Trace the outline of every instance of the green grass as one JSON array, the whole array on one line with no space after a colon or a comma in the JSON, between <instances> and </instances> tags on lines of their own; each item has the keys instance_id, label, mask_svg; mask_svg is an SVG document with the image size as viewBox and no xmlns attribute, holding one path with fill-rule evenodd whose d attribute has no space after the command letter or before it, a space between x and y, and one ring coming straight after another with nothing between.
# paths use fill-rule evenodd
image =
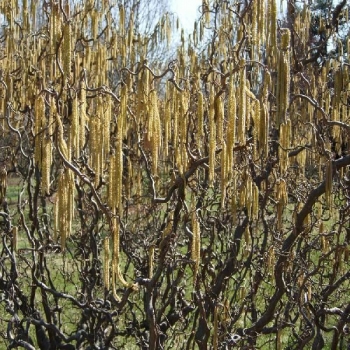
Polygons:
<instances>
[{"instance_id":1,"label":"green grass","mask_svg":"<svg viewBox=\"0 0 350 350\"><path fill-rule=\"evenodd\" d=\"M18 199L18 197L22 189L21 179L18 177L14 176L10 176L8 179L7 190L6 195L8 203L10 207L17 205Z\"/></svg>"},{"instance_id":2,"label":"green grass","mask_svg":"<svg viewBox=\"0 0 350 350\"><path fill-rule=\"evenodd\" d=\"M53 283L58 290L76 297L79 293L79 266L75 263L74 258L67 253L63 254L47 253L46 258L48 268L51 272L51 276ZM74 309L69 301L60 298L59 305L65 309L61 316L61 321L64 326L63 331L67 334L75 330L81 315L81 310ZM266 308L267 296L271 296L275 290L274 280L267 277L271 270L262 270L267 275L261 284L259 293L256 297L255 303L259 312L263 312ZM22 186L18 179L10 177L7 196L11 211L16 212L16 205ZM284 211L283 218L283 231L282 236L290 233L290 228L296 203L290 203ZM257 338L257 349L276 349L276 334L261 336ZM184 285L185 299L190 301L192 288L193 272L190 265L186 265L185 276L188 276L179 284ZM18 258L20 274L25 277L19 282L21 287L26 293L31 287L30 275L26 276L27 266ZM225 253L229 246L229 242L232 232L221 231L221 235L227 235L216 242L216 254ZM241 245L241 249L236 259L238 264L243 264L250 252L242 247L245 243L250 250L252 243L249 238L246 242L243 234ZM324 231L337 230L339 217L335 215L329 216L326 208L323 215L332 219L324 222ZM214 200L215 195L210 188L207 195L212 199L210 209L212 216L216 217L220 215L220 207L219 202ZM281 337L282 349L296 340L291 336L291 328L281 331ZM232 292L223 296L228 300L232 299L231 312L233 312L234 308L244 302L238 293L235 297ZM254 264L248 272L243 282L239 284L240 288L244 286L247 292L250 286L249 282L254 276L256 272ZM252 228L256 235L254 245L260 246L263 240L262 227L260 222ZM311 239L319 237L318 222L302 239L309 243ZM239 320L233 326L245 328L251 326L251 321L243 312ZM317 264L323 253L319 250L313 250L309 264ZM22 229L18 248L31 248ZM236 290L237 285L235 278L240 278L242 274L238 272L229 280L228 289ZM134 267L131 263L124 276L129 283L135 276ZM117 327L123 329L130 315L124 313L117 322ZM132 297L132 302L138 305L142 309L141 293L134 293ZM332 338L332 333L324 333L325 349L329 349ZM164 221L165 211L158 211L154 220L155 224ZM202 249L205 250L211 236L204 233L202 237ZM186 243L178 248L179 256L187 255L188 244ZM36 293L36 307L43 313L40 292ZM191 211L191 196L190 191L186 191L186 205ZM103 287L97 288L94 297L103 297ZM337 316L329 316L329 325L336 325ZM126 259L121 253L121 270L125 271ZM130 337L127 342L130 349L139 348L132 344L134 338ZM28 260L32 259L30 250L26 249L23 253ZM331 271L330 257L326 260L327 271ZM0 319L10 317L0 309ZM336 236L331 236L330 245L336 244ZM68 247L74 249L74 245L70 239L67 240ZM32 325L29 332L35 340L34 328ZM141 311L137 310L137 317L141 319L143 315ZM180 344L182 340L180 333L176 338ZM295 325L297 330L300 325L300 317ZM341 242L343 241L344 233L340 233L339 237ZM51 295L49 302L54 305L55 301ZM288 298L284 296L282 303L288 302ZM273 216L275 207L271 206L271 212ZM121 343L126 339L115 339ZM103 251L99 256L103 260ZM0 325L0 329L5 329L4 325ZM100 232L100 240L104 234ZM210 261L216 261L216 256ZM338 300L340 305L344 300ZM15 223L17 213L13 219ZM342 289L348 288L345 284ZM236 329L231 329L233 334ZM275 320L270 323L271 327ZM48 211L52 210L48 206Z\"/></svg>"}]
</instances>

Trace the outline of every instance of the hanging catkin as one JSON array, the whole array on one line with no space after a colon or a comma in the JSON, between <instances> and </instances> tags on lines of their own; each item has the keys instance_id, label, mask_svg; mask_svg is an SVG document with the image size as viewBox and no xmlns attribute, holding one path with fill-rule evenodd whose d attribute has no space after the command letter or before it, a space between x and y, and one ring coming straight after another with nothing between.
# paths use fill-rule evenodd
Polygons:
<instances>
[{"instance_id":1,"label":"hanging catkin","mask_svg":"<svg viewBox=\"0 0 350 350\"><path fill-rule=\"evenodd\" d=\"M216 129L215 116L214 95L214 88L212 87L210 91L209 112L209 167L209 186L213 186L215 173L215 163L216 159L215 155L216 151Z\"/></svg>"},{"instance_id":2,"label":"hanging catkin","mask_svg":"<svg viewBox=\"0 0 350 350\"><path fill-rule=\"evenodd\" d=\"M289 58L290 33L289 29L285 28L281 31L282 35L281 40L281 48L279 54L277 73L277 105L276 120L275 120L277 129L280 125L280 124L285 122L287 118L286 116L289 103L289 97L290 75L290 56Z\"/></svg>"},{"instance_id":3,"label":"hanging catkin","mask_svg":"<svg viewBox=\"0 0 350 350\"><path fill-rule=\"evenodd\" d=\"M245 144L246 140L246 79L245 60L241 58L240 63L240 69L239 86L238 90L239 94L238 115L237 116L238 120L237 131L237 135L238 141L241 145Z\"/></svg>"},{"instance_id":4,"label":"hanging catkin","mask_svg":"<svg viewBox=\"0 0 350 350\"><path fill-rule=\"evenodd\" d=\"M233 166L233 147L235 146L236 134L236 120L237 116L236 109L236 94L235 79L233 74L230 78L229 89L228 103L227 114L227 133L226 137L227 141L227 160L228 176L232 178Z\"/></svg>"}]
</instances>

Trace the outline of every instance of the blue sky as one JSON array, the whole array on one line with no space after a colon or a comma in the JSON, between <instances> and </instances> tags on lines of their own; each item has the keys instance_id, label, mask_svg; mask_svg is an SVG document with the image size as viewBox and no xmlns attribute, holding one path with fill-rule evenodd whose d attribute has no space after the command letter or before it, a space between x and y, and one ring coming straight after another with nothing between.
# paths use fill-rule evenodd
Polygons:
<instances>
[{"instance_id":1,"label":"blue sky","mask_svg":"<svg viewBox=\"0 0 350 350\"><path fill-rule=\"evenodd\" d=\"M202 2L201 0L171 0L171 10L177 14L180 20L181 26L189 33L191 33L193 29L193 25L195 20L199 14L198 9Z\"/></svg>"}]
</instances>

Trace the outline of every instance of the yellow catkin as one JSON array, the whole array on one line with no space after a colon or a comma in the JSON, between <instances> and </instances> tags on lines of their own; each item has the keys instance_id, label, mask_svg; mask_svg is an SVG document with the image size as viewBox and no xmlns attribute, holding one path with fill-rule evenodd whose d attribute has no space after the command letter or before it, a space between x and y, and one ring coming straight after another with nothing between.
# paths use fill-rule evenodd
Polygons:
<instances>
[{"instance_id":1,"label":"yellow catkin","mask_svg":"<svg viewBox=\"0 0 350 350\"><path fill-rule=\"evenodd\" d=\"M215 100L215 118L217 127L216 130L216 135L217 145L219 146L222 144L223 140L223 133L224 115L223 100L219 97L218 96Z\"/></svg>"},{"instance_id":2,"label":"yellow catkin","mask_svg":"<svg viewBox=\"0 0 350 350\"><path fill-rule=\"evenodd\" d=\"M149 126L149 130L151 138L150 140L151 144L152 162L152 172L154 176L158 176L158 163L159 151L161 147L161 125L158 106L158 100L156 92L152 91L150 100L151 100L150 112L151 116L150 117L151 123Z\"/></svg>"},{"instance_id":3,"label":"yellow catkin","mask_svg":"<svg viewBox=\"0 0 350 350\"><path fill-rule=\"evenodd\" d=\"M86 91L83 87L81 90L80 97L79 110L78 108L79 114L79 150L83 149L85 145L85 134L86 114ZM77 155L79 156L79 152Z\"/></svg>"},{"instance_id":4,"label":"yellow catkin","mask_svg":"<svg viewBox=\"0 0 350 350\"><path fill-rule=\"evenodd\" d=\"M201 150L203 141L204 133L204 101L203 94L200 90L198 93L197 112L197 118L198 122L197 127L197 146L199 150L200 148Z\"/></svg>"},{"instance_id":5,"label":"yellow catkin","mask_svg":"<svg viewBox=\"0 0 350 350\"><path fill-rule=\"evenodd\" d=\"M283 212L288 203L288 195L286 183L284 179L279 179L276 186L276 191L277 211L277 226L278 230L281 230L282 226L282 220Z\"/></svg>"},{"instance_id":6,"label":"yellow catkin","mask_svg":"<svg viewBox=\"0 0 350 350\"><path fill-rule=\"evenodd\" d=\"M154 261L154 254L155 248L153 245L149 247L149 278L151 279L153 275Z\"/></svg>"},{"instance_id":7,"label":"yellow catkin","mask_svg":"<svg viewBox=\"0 0 350 350\"><path fill-rule=\"evenodd\" d=\"M62 121L60 116L58 115L56 115L57 134L58 142L59 149L62 154L62 155L66 160L70 160L68 147L66 142L64 138L64 131Z\"/></svg>"},{"instance_id":8,"label":"yellow catkin","mask_svg":"<svg viewBox=\"0 0 350 350\"><path fill-rule=\"evenodd\" d=\"M209 186L213 186L214 182L215 170L215 166L216 156L215 158L216 150L216 127L215 118L214 97L214 92L213 87L210 92L209 114L209 134L210 132L209 139Z\"/></svg>"},{"instance_id":9,"label":"yellow catkin","mask_svg":"<svg viewBox=\"0 0 350 350\"><path fill-rule=\"evenodd\" d=\"M246 227L244 231L244 251L243 253L244 257L247 257L251 251L251 231L249 226L250 225L246 226Z\"/></svg>"},{"instance_id":10,"label":"yellow catkin","mask_svg":"<svg viewBox=\"0 0 350 350\"><path fill-rule=\"evenodd\" d=\"M90 118L89 123L89 131L90 129L89 136L89 137L90 159L89 157L90 166L94 169L95 173L94 183L96 187L99 185L100 179L100 161L101 161L99 149L100 147L99 132L100 130L99 125L99 121L97 116L95 116Z\"/></svg>"},{"instance_id":11,"label":"yellow catkin","mask_svg":"<svg viewBox=\"0 0 350 350\"><path fill-rule=\"evenodd\" d=\"M168 99L165 103L165 107L164 114L165 118L164 119L164 154L165 158L167 158L169 154L169 143L170 139L169 136L171 133L171 111L170 102Z\"/></svg>"},{"instance_id":12,"label":"yellow catkin","mask_svg":"<svg viewBox=\"0 0 350 350\"><path fill-rule=\"evenodd\" d=\"M0 169L0 204L1 206L6 197L7 187L7 173L6 166L2 166Z\"/></svg>"},{"instance_id":13,"label":"yellow catkin","mask_svg":"<svg viewBox=\"0 0 350 350\"><path fill-rule=\"evenodd\" d=\"M260 121L261 117L260 112L260 102L256 99L255 98L252 102L252 118L254 123L253 134L254 139L258 140L258 142L254 142L253 145L253 153L254 159L256 159L261 156L260 155L260 150L258 147L260 132L259 128L260 128L261 123Z\"/></svg>"},{"instance_id":14,"label":"yellow catkin","mask_svg":"<svg viewBox=\"0 0 350 350\"><path fill-rule=\"evenodd\" d=\"M127 90L125 86L121 91L121 95L120 112L118 123L118 134L119 134L124 138L128 137L127 136L128 131L127 114L127 109L128 103Z\"/></svg>"},{"instance_id":15,"label":"yellow catkin","mask_svg":"<svg viewBox=\"0 0 350 350\"><path fill-rule=\"evenodd\" d=\"M291 126L291 122L289 118L288 120L280 125L280 136L279 159L280 169L281 173L283 173L287 170L289 163L288 151L290 146Z\"/></svg>"},{"instance_id":16,"label":"yellow catkin","mask_svg":"<svg viewBox=\"0 0 350 350\"><path fill-rule=\"evenodd\" d=\"M70 125L70 146L72 154L77 158L79 157L80 150L79 139L79 125L78 106L78 102L77 98L74 98L72 102L71 127Z\"/></svg>"},{"instance_id":17,"label":"yellow catkin","mask_svg":"<svg viewBox=\"0 0 350 350\"><path fill-rule=\"evenodd\" d=\"M204 14L205 25L209 25L210 21L210 17L209 4L207 0L203 0L202 3L202 11Z\"/></svg>"},{"instance_id":18,"label":"yellow catkin","mask_svg":"<svg viewBox=\"0 0 350 350\"><path fill-rule=\"evenodd\" d=\"M105 162L106 152L105 148L106 140L105 129L108 128L109 130L109 123L106 119L105 121L104 108L105 104L102 98L103 97L100 97L97 102L97 114L98 118L97 119L96 132L98 136L97 153L99 161L97 166L96 167L99 174L102 179L103 175L103 169ZM107 122L107 126L106 128L106 124Z\"/></svg>"},{"instance_id":19,"label":"yellow catkin","mask_svg":"<svg viewBox=\"0 0 350 350\"><path fill-rule=\"evenodd\" d=\"M245 144L246 140L246 81L245 60L241 58L240 63L240 69L239 90L238 88L239 93L238 118L237 133L238 141L241 145Z\"/></svg>"},{"instance_id":20,"label":"yellow catkin","mask_svg":"<svg viewBox=\"0 0 350 350\"><path fill-rule=\"evenodd\" d=\"M119 239L120 241L120 230L119 225L116 218L113 218L111 227L113 243L113 266L112 264L113 270L113 275L114 273L119 281L120 277L119 264L120 262L120 250L119 243L120 245ZM124 280L122 277L122 282L123 284ZM114 285L113 288L115 287Z\"/></svg>"},{"instance_id":21,"label":"yellow catkin","mask_svg":"<svg viewBox=\"0 0 350 350\"><path fill-rule=\"evenodd\" d=\"M274 248L275 247L271 246L270 247L267 254L267 266L269 271L273 270L274 269L275 261L275 253ZM273 275L273 272L272 273Z\"/></svg>"},{"instance_id":22,"label":"yellow catkin","mask_svg":"<svg viewBox=\"0 0 350 350\"><path fill-rule=\"evenodd\" d=\"M42 96L39 96L35 101L35 152L34 156L36 165L40 168L41 167L42 155L43 129L45 125L45 107L44 100Z\"/></svg>"},{"instance_id":23,"label":"yellow catkin","mask_svg":"<svg viewBox=\"0 0 350 350\"><path fill-rule=\"evenodd\" d=\"M126 170L127 175L125 178L124 189L125 187L125 197L128 202L132 199L131 198L133 190L134 169L131 159L130 160L130 156L127 161L127 172Z\"/></svg>"},{"instance_id":24,"label":"yellow catkin","mask_svg":"<svg viewBox=\"0 0 350 350\"><path fill-rule=\"evenodd\" d=\"M179 128L180 156L180 163L178 164L180 173L183 174L183 173L186 169L188 161L186 143L187 145L187 134L188 116L187 114L188 110L188 106L189 96L188 91L185 91L185 92L181 94L180 105L180 113Z\"/></svg>"},{"instance_id":25,"label":"yellow catkin","mask_svg":"<svg viewBox=\"0 0 350 350\"><path fill-rule=\"evenodd\" d=\"M329 243L326 237L323 235L321 238L321 244L322 252L325 254L327 254L329 250Z\"/></svg>"},{"instance_id":26,"label":"yellow catkin","mask_svg":"<svg viewBox=\"0 0 350 350\"><path fill-rule=\"evenodd\" d=\"M62 51L63 57L63 68L64 76L65 80L70 78L71 66L71 62L72 58L71 53L71 44L72 34L71 25L68 21L64 26L63 31L63 49L62 47L63 53Z\"/></svg>"},{"instance_id":27,"label":"yellow catkin","mask_svg":"<svg viewBox=\"0 0 350 350\"><path fill-rule=\"evenodd\" d=\"M125 10L124 6L120 5L122 6L119 6L119 26L120 34L123 35L124 35L125 25Z\"/></svg>"},{"instance_id":28,"label":"yellow catkin","mask_svg":"<svg viewBox=\"0 0 350 350\"><path fill-rule=\"evenodd\" d=\"M93 40L96 40L98 35L98 11L95 9L94 8L91 12L91 32Z\"/></svg>"},{"instance_id":29,"label":"yellow catkin","mask_svg":"<svg viewBox=\"0 0 350 350\"><path fill-rule=\"evenodd\" d=\"M74 216L75 209L74 200L75 186L74 177L74 173L70 170L67 169L67 182L68 182L66 187L67 203L66 211L67 211L68 222L67 227L68 225L68 234L70 237L70 235L72 231L72 227Z\"/></svg>"},{"instance_id":30,"label":"yellow catkin","mask_svg":"<svg viewBox=\"0 0 350 350\"><path fill-rule=\"evenodd\" d=\"M58 187L56 201L57 211L56 220L59 220L55 224L57 231L55 235L57 237L59 232L60 237L61 247L62 250L65 250L66 240L67 236L69 236L68 231L67 205L67 201L66 180L66 176L65 171L61 171L58 181Z\"/></svg>"},{"instance_id":31,"label":"yellow catkin","mask_svg":"<svg viewBox=\"0 0 350 350\"><path fill-rule=\"evenodd\" d=\"M226 144L223 140L222 146L221 157L221 207L224 208L226 195L226 189L228 184L228 180L227 171L228 170L227 163L227 157L228 159L227 153L227 149Z\"/></svg>"},{"instance_id":32,"label":"yellow catkin","mask_svg":"<svg viewBox=\"0 0 350 350\"><path fill-rule=\"evenodd\" d=\"M173 95L173 113L172 132L172 142L175 152L175 156L176 160L178 157L177 155L179 146L178 144L179 138L179 134L178 130L179 130L178 126L179 118L179 94L176 90Z\"/></svg>"},{"instance_id":33,"label":"yellow catkin","mask_svg":"<svg viewBox=\"0 0 350 350\"><path fill-rule=\"evenodd\" d=\"M166 226L162 234L162 239L166 238L172 231L173 225L173 216L174 215L170 214L170 217Z\"/></svg>"},{"instance_id":34,"label":"yellow catkin","mask_svg":"<svg viewBox=\"0 0 350 350\"><path fill-rule=\"evenodd\" d=\"M233 169L233 149L235 145L236 133L236 120L237 116L236 111L236 95L235 97L236 92L234 76L233 75L230 77L229 92L228 100L227 117L227 133L226 137L227 141L227 156L228 176L231 177Z\"/></svg>"},{"instance_id":35,"label":"yellow catkin","mask_svg":"<svg viewBox=\"0 0 350 350\"><path fill-rule=\"evenodd\" d=\"M259 36L257 30L259 20L258 19L258 1L254 1L253 3L252 12L252 19L253 19L250 24L251 30L250 29L251 35L251 41L252 59L257 59L256 54L258 50L258 38Z\"/></svg>"},{"instance_id":36,"label":"yellow catkin","mask_svg":"<svg viewBox=\"0 0 350 350\"><path fill-rule=\"evenodd\" d=\"M43 195L48 195L50 192L50 172L52 160L52 143L50 138L47 134L44 138L43 143L42 155L41 174L42 183L41 184L41 190Z\"/></svg>"},{"instance_id":37,"label":"yellow catkin","mask_svg":"<svg viewBox=\"0 0 350 350\"><path fill-rule=\"evenodd\" d=\"M260 152L263 156L267 157L268 153L268 126L269 128L268 112L266 104L262 101L260 101L260 115L259 136L259 146Z\"/></svg>"},{"instance_id":38,"label":"yellow catkin","mask_svg":"<svg viewBox=\"0 0 350 350\"><path fill-rule=\"evenodd\" d=\"M269 38L268 47L267 46L268 61L271 66L274 66L276 61L277 51L277 9L276 0L268 0L268 14L267 12L268 21L267 19L268 24L266 28L266 38Z\"/></svg>"},{"instance_id":39,"label":"yellow catkin","mask_svg":"<svg viewBox=\"0 0 350 350\"><path fill-rule=\"evenodd\" d=\"M276 127L279 127L280 124L286 121L286 116L287 110L289 103L289 97L290 75L290 56L289 58L290 33L289 29L285 28L280 32L282 32L281 45L281 49L279 53L278 65L277 72L277 102L276 123Z\"/></svg>"},{"instance_id":40,"label":"yellow catkin","mask_svg":"<svg viewBox=\"0 0 350 350\"><path fill-rule=\"evenodd\" d=\"M259 210L259 190L258 185L257 187L255 183L254 182L252 188L253 194L253 198L252 211L252 215L253 219L257 219L258 218Z\"/></svg>"},{"instance_id":41,"label":"yellow catkin","mask_svg":"<svg viewBox=\"0 0 350 350\"><path fill-rule=\"evenodd\" d=\"M104 285L107 290L109 290L110 286L110 241L108 237L107 236L104 240L104 268L103 273L104 281Z\"/></svg>"},{"instance_id":42,"label":"yellow catkin","mask_svg":"<svg viewBox=\"0 0 350 350\"><path fill-rule=\"evenodd\" d=\"M266 24L266 2L263 0L259 0L258 3L258 23L257 32L260 34L256 37L258 37L258 41L257 43L259 50L261 45L265 45L266 31L265 32Z\"/></svg>"},{"instance_id":43,"label":"yellow catkin","mask_svg":"<svg viewBox=\"0 0 350 350\"><path fill-rule=\"evenodd\" d=\"M119 137L116 142L115 168L114 179L116 208L118 208L119 214L123 213L122 212L122 199L123 191L122 193L123 171L123 143L122 141Z\"/></svg>"},{"instance_id":44,"label":"yellow catkin","mask_svg":"<svg viewBox=\"0 0 350 350\"><path fill-rule=\"evenodd\" d=\"M129 51L131 52L133 44L134 34L134 29L135 31L134 24L134 15L133 11L131 11L130 16L129 22L128 39L128 43Z\"/></svg>"}]
</instances>

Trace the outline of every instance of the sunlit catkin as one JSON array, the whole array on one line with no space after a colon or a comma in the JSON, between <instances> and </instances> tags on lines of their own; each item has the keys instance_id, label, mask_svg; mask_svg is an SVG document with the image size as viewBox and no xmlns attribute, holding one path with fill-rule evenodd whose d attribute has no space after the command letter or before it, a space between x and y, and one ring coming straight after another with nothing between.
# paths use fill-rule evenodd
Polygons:
<instances>
[{"instance_id":1,"label":"sunlit catkin","mask_svg":"<svg viewBox=\"0 0 350 350\"><path fill-rule=\"evenodd\" d=\"M208 0L203 0L202 3L202 12L204 15L205 25L209 25L210 19L210 14Z\"/></svg>"},{"instance_id":2,"label":"sunlit catkin","mask_svg":"<svg viewBox=\"0 0 350 350\"><path fill-rule=\"evenodd\" d=\"M262 101L260 101L260 115L259 136L259 147L261 154L267 157L268 153L268 139L269 129L268 131L269 125L269 116L266 104Z\"/></svg>"},{"instance_id":3,"label":"sunlit catkin","mask_svg":"<svg viewBox=\"0 0 350 350\"><path fill-rule=\"evenodd\" d=\"M153 90L150 97L150 118L151 122L149 126L149 132L151 137L150 142L151 142L152 164L152 172L156 177L158 174L158 161L159 151L161 147L161 125L159 112L158 105L158 98L156 92Z\"/></svg>"},{"instance_id":4,"label":"sunlit catkin","mask_svg":"<svg viewBox=\"0 0 350 350\"><path fill-rule=\"evenodd\" d=\"M64 137L64 131L62 121L60 116L58 115L56 115L56 120L55 120L57 127L57 136L59 149L62 155L66 160L70 160L70 154L66 141Z\"/></svg>"},{"instance_id":5,"label":"sunlit catkin","mask_svg":"<svg viewBox=\"0 0 350 350\"><path fill-rule=\"evenodd\" d=\"M43 140L42 158L41 167L41 190L43 195L46 195L50 193L50 172L52 160L52 143L50 138L47 134Z\"/></svg>"},{"instance_id":6,"label":"sunlit catkin","mask_svg":"<svg viewBox=\"0 0 350 350\"><path fill-rule=\"evenodd\" d=\"M56 220L55 225L56 230L55 236L60 235L61 249L64 250L66 245L66 240L69 235L69 227L67 207L68 205L68 194L66 189L67 179L67 171L63 169L60 173L58 180L58 187L57 191L56 200L57 211L55 217Z\"/></svg>"},{"instance_id":7,"label":"sunlit catkin","mask_svg":"<svg viewBox=\"0 0 350 350\"><path fill-rule=\"evenodd\" d=\"M236 92L234 74L230 78L228 97L227 118L226 116L227 122L227 133L226 137L227 141L227 160L228 176L231 177L233 169L233 147L235 146L236 130L236 120L237 116L236 109L236 95L235 97Z\"/></svg>"},{"instance_id":8,"label":"sunlit catkin","mask_svg":"<svg viewBox=\"0 0 350 350\"><path fill-rule=\"evenodd\" d=\"M149 278L151 279L153 275L154 261L154 257L155 245L154 247L153 245L149 247L149 264L148 262L149 270Z\"/></svg>"},{"instance_id":9,"label":"sunlit catkin","mask_svg":"<svg viewBox=\"0 0 350 350\"><path fill-rule=\"evenodd\" d=\"M282 34L281 43L281 48L279 54L277 73L277 100L276 125L277 128L281 123L285 122L286 118L287 109L289 104L289 98L290 76L290 56L289 58L290 33L289 29L285 28L281 30Z\"/></svg>"},{"instance_id":10,"label":"sunlit catkin","mask_svg":"<svg viewBox=\"0 0 350 350\"><path fill-rule=\"evenodd\" d=\"M165 103L164 116L165 116L164 125L164 154L165 158L167 158L169 154L169 143L171 132L171 105L170 107L171 103L168 99Z\"/></svg>"},{"instance_id":11,"label":"sunlit catkin","mask_svg":"<svg viewBox=\"0 0 350 350\"><path fill-rule=\"evenodd\" d=\"M259 50L261 46L261 45L265 45L266 31L266 1L262 0L256 2L258 2L258 20L257 33L258 33L257 37L258 41L257 44Z\"/></svg>"},{"instance_id":12,"label":"sunlit catkin","mask_svg":"<svg viewBox=\"0 0 350 350\"><path fill-rule=\"evenodd\" d=\"M245 60L241 58L240 63L240 69L239 86L238 90L239 94L238 114L237 135L238 141L241 145L245 144L246 140L246 79Z\"/></svg>"},{"instance_id":13,"label":"sunlit catkin","mask_svg":"<svg viewBox=\"0 0 350 350\"><path fill-rule=\"evenodd\" d=\"M181 95L180 104L180 109L179 132L179 137L181 158L179 166L180 173L182 174L186 169L188 161L186 143L187 145L187 134L188 118L189 120L188 113L189 99L189 95L188 91L184 91Z\"/></svg>"},{"instance_id":14,"label":"sunlit catkin","mask_svg":"<svg viewBox=\"0 0 350 350\"><path fill-rule=\"evenodd\" d=\"M71 58L72 60L71 51L71 43L72 35L71 24L68 22L64 24L63 31L63 66L64 78L69 80L71 68Z\"/></svg>"},{"instance_id":15,"label":"sunlit catkin","mask_svg":"<svg viewBox=\"0 0 350 350\"><path fill-rule=\"evenodd\" d=\"M288 167L289 163L288 150L290 146L291 127L291 123L290 119L287 119L287 121L281 124L280 127L280 138L279 157L280 169L281 173L285 173Z\"/></svg>"},{"instance_id":16,"label":"sunlit catkin","mask_svg":"<svg viewBox=\"0 0 350 350\"><path fill-rule=\"evenodd\" d=\"M76 158L80 157L79 156L80 151L79 142L79 126L78 105L78 99L74 98L72 102L71 122L70 131L70 146L72 154Z\"/></svg>"},{"instance_id":17,"label":"sunlit catkin","mask_svg":"<svg viewBox=\"0 0 350 350\"><path fill-rule=\"evenodd\" d=\"M86 91L84 87L82 87L80 93L80 101L78 110L79 120L79 151L85 146L85 134L86 114ZM78 155L81 152L77 152L77 156Z\"/></svg>"},{"instance_id":18,"label":"sunlit catkin","mask_svg":"<svg viewBox=\"0 0 350 350\"><path fill-rule=\"evenodd\" d=\"M197 127L197 145L198 149L201 149L202 147L204 132L204 101L203 94L200 90L198 93L197 112L197 118L198 122Z\"/></svg>"},{"instance_id":19,"label":"sunlit catkin","mask_svg":"<svg viewBox=\"0 0 350 350\"><path fill-rule=\"evenodd\" d=\"M100 124L98 116L92 116L89 121L89 130L90 128L89 137L90 159L89 158L90 165L95 172L94 183L96 187L99 185L100 181L101 174L100 169L101 171L101 151L100 153L101 143L99 137L100 128Z\"/></svg>"},{"instance_id":20,"label":"sunlit catkin","mask_svg":"<svg viewBox=\"0 0 350 350\"><path fill-rule=\"evenodd\" d=\"M222 144L221 159L221 207L224 208L226 195L226 189L228 184L228 180L227 171L228 171L227 164L227 157L228 159L227 153L227 149L225 141L224 140Z\"/></svg>"},{"instance_id":21,"label":"sunlit catkin","mask_svg":"<svg viewBox=\"0 0 350 350\"><path fill-rule=\"evenodd\" d=\"M111 226L113 242L113 254L112 271L112 275L116 277L112 279L112 288L114 289L117 287L113 284L117 281L122 282L120 283L125 286L129 285L127 283L124 279L120 271L120 254L119 247L120 241L119 243L120 237L119 238L120 233L119 224L118 224L116 219L114 218Z\"/></svg>"},{"instance_id":22,"label":"sunlit catkin","mask_svg":"<svg viewBox=\"0 0 350 350\"><path fill-rule=\"evenodd\" d=\"M2 166L0 169L0 205L2 205L3 201L6 197L7 187L7 171L5 166Z\"/></svg>"},{"instance_id":23,"label":"sunlit catkin","mask_svg":"<svg viewBox=\"0 0 350 350\"><path fill-rule=\"evenodd\" d=\"M45 125L45 106L44 99L42 96L38 96L38 97L35 101L35 106L34 104L35 112L34 110L35 116L35 124L34 122L35 130L34 128L35 136L35 152L34 157L36 165L38 165L40 170L42 158L42 151L43 133L43 129Z\"/></svg>"},{"instance_id":24,"label":"sunlit catkin","mask_svg":"<svg viewBox=\"0 0 350 350\"><path fill-rule=\"evenodd\" d=\"M209 168L209 185L213 187L215 172L215 166L216 156L215 158L216 150L216 128L215 117L214 96L214 89L212 88L210 92L209 113Z\"/></svg>"},{"instance_id":25,"label":"sunlit catkin","mask_svg":"<svg viewBox=\"0 0 350 350\"><path fill-rule=\"evenodd\" d=\"M119 137L116 141L115 161L113 179L114 186L115 205L120 215L122 212L122 192L123 170L123 145L122 141Z\"/></svg>"},{"instance_id":26,"label":"sunlit catkin","mask_svg":"<svg viewBox=\"0 0 350 350\"><path fill-rule=\"evenodd\" d=\"M216 134L217 138L217 143L219 147L222 144L223 140L223 135L224 115L224 111L223 102L219 95L215 100L215 117L217 126L217 130Z\"/></svg>"},{"instance_id":27,"label":"sunlit catkin","mask_svg":"<svg viewBox=\"0 0 350 350\"><path fill-rule=\"evenodd\" d=\"M268 61L272 67L273 66L274 66L276 61L277 51L277 9L276 0L268 0L267 22L266 33L266 38L268 38L267 52L268 56Z\"/></svg>"},{"instance_id":28,"label":"sunlit catkin","mask_svg":"<svg viewBox=\"0 0 350 350\"><path fill-rule=\"evenodd\" d=\"M282 225L282 218L283 212L288 203L288 195L286 183L284 179L280 179L277 181L276 190L277 211L277 229L281 231Z\"/></svg>"}]
</instances>

